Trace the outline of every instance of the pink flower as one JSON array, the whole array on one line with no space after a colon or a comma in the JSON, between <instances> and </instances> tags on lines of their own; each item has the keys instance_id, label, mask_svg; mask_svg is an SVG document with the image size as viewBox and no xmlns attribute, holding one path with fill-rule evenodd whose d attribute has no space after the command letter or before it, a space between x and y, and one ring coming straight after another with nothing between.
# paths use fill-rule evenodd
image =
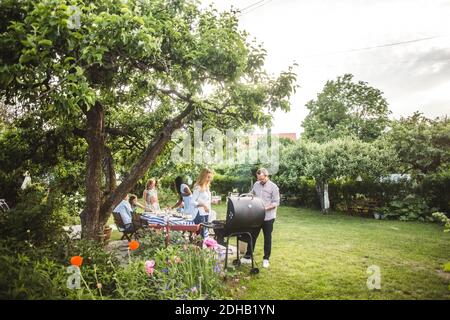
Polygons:
<instances>
[{"instance_id":1,"label":"pink flower","mask_svg":"<svg viewBox=\"0 0 450 320\"><path fill-rule=\"evenodd\" d=\"M177 256L174 257L174 262L178 264L179 263L181 263L181 258Z\"/></svg>"},{"instance_id":2,"label":"pink flower","mask_svg":"<svg viewBox=\"0 0 450 320\"><path fill-rule=\"evenodd\" d=\"M145 264L145 269L148 275L148 276L152 276L153 272L154 272L154 268L155 262L154 260L149 260L151 261L146 261Z\"/></svg>"},{"instance_id":3,"label":"pink flower","mask_svg":"<svg viewBox=\"0 0 450 320\"><path fill-rule=\"evenodd\" d=\"M204 240L204 245L208 248L216 249L218 245L217 241L213 239L209 238L208 238Z\"/></svg>"}]
</instances>

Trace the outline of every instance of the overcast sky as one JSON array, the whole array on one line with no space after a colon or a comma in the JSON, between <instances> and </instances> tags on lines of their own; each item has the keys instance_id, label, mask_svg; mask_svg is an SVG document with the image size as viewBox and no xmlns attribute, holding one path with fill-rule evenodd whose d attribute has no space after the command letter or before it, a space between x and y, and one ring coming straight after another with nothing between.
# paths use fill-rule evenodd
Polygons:
<instances>
[{"instance_id":1,"label":"overcast sky","mask_svg":"<svg viewBox=\"0 0 450 320\"><path fill-rule=\"evenodd\" d=\"M292 111L288 113L278 112L275 117L273 132L301 132L301 123L307 113L305 102L315 98L327 81L345 73L353 73L356 80L362 80L383 91L394 117L407 116L418 110L428 117L436 117L450 114L450 0L249 0L202 0L203 5L214 3L219 10L227 10L231 7L243 9L240 18L240 27L261 42L267 50L266 69L275 74L285 69L295 61L300 65L296 70L300 87L292 100ZM404 44L387 46L399 42Z\"/></svg>"}]
</instances>

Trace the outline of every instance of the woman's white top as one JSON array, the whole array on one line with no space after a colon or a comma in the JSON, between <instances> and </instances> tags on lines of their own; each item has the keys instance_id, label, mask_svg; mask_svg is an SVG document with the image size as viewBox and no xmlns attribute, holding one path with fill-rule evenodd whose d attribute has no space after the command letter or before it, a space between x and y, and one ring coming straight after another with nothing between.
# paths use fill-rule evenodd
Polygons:
<instances>
[{"instance_id":1,"label":"woman's white top","mask_svg":"<svg viewBox=\"0 0 450 320\"><path fill-rule=\"evenodd\" d=\"M204 204L205 205L211 210L211 193L209 189L206 189L202 192L199 186L195 186L193 191L192 198L192 205L193 219L197 215L197 211L202 217L210 214L202 207L196 207L200 204Z\"/></svg>"},{"instance_id":2,"label":"woman's white top","mask_svg":"<svg viewBox=\"0 0 450 320\"><path fill-rule=\"evenodd\" d=\"M183 213L188 214L192 214L192 209L191 205L192 199L192 194L191 194L187 196L182 196L183 204L184 204ZM181 184L180 188L180 192L183 194L184 193L184 189L189 187L185 184Z\"/></svg>"}]
</instances>

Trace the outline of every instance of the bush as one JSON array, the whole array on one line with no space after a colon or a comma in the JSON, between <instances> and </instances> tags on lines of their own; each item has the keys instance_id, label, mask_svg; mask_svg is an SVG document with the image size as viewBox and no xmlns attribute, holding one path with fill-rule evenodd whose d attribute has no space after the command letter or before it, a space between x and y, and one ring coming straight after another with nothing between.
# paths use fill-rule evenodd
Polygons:
<instances>
[{"instance_id":1,"label":"bush","mask_svg":"<svg viewBox=\"0 0 450 320\"><path fill-rule=\"evenodd\" d=\"M423 196L426 200L429 206L439 208L440 211L450 213L450 192L448 192L450 189L450 169L442 170L442 171L425 176L418 189L419 194ZM447 190L447 192L443 191Z\"/></svg>"},{"instance_id":2,"label":"bush","mask_svg":"<svg viewBox=\"0 0 450 320\"><path fill-rule=\"evenodd\" d=\"M415 220L424 221L434 221L432 214L437 209L430 208L427 204L424 198L413 194L409 194L404 198L399 198L395 199L386 205L378 209L379 212L383 214L386 218L397 219L404 221L411 221Z\"/></svg>"},{"instance_id":3,"label":"bush","mask_svg":"<svg viewBox=\"0 0 450 320\"><path fill-rule=\"evenodd\" d=\"M223 290L224 284L220 276L221 268L217 260L217 253L213 250L202 250L199 246L187 245L181 246L173 246L166 248L157 250L154 257L155 263L155 271L152 278L154 284L158 289L158 294L161 299L218 299L223 298Z\"/></svg>"},{"instance_id":4,"label":"bush","mask_svg":"<svg viewBox=\"0 0 450 320\"><path fill-rule=\"evenodd\" d=\"M60 237L63 232L63 227L68 220L68 216L64 209L60 199L56 193L47 194L47 190L42 185L34 185L25 190L21 195L19 204L8 212L4 212L0 213L0 234L3 239L12 238L18 241L29 241L37 245L54 241Z\"/></svg>"},{"instance_id":5,"label":"bush","mask_svg":"<svg viewBox=\"0 0 450 320\"><path fill-rule=\"evenodd\" d=\"M6 247L4 241L0 245L0 289L0 299L63 299L68 293L66 285L67 275L64 266L58 264L44 256L36 260L26 254L14 252Z\"/></svg>"},{"instance_id":6,"label":"bush","mask_svg":"<svg viewBox=\"0 0 450 320\"><path fill-rule=\"evenodd\" d=\"M252 186L251 184L252 180L251 177L242 177L222 175L216 173L214 176L214 179L211 185L211 189L220 195L226 195L236 189L240 193L248 193ZM253 183L255 180L253 178Z\"/></svg>"},{"instance_id":7,"label":"bush","mask_svg":"<svg viewBox=\"0 0 450 320\"><path fill-rule=\"evenodd\" d=\"M156 251L161 248L165 247L165 234L160 230L149 230L144 233L139 239L140 247L132 254L135 256L145 257L149 257L154 256ZM182 232L170 230L170 245L181 245L186 243L186 239L184 237Z\"/></svg>"},{"instance_id":8,"label":"bush","mask_svg":"<svg viewBox=\"0 0 450 320\"><path fill-rule=\"evenodd\" d=\"M147 274L145 270L145 260L135 260L125 267L117 269L114 277L116 284L116 290L114 293L115 298L127 300L156 300L160 298L158 294L157 289L154 285L154 281Z\"/></svg>"},{"instance_id":9,"label":"bush","mask_svg":"<svg viewBox=\"0 0 450 320\"><path fill-rule=\"evenodd\" d=\"M140 239L140 245L138 250L131 252L127 265L122 266L112 252L107 252L101 244L87 240L71 240L64 235L52 243L44 243L37 246L30 242L20 242L10 239L0 241L0 299L212 299L223 298L224 284L221 278L221 267L218 263L216 253L185 242L181 232L171 232L171 246L164 248L164 235L154 232ZM68 289L67 284L70 275L67 271L72 256L81 256L83 260L80 269L82 278L80 289ZM145 262L151 259L156 261L155 271L152 276L146 273Z\"/></svg>"},{"instance_id":10,"label":"bush","mask_svg":"<svg viewBox=\"0 0 450 320\"><path fill-rule=\"evenodd\" d=\"M102 287L102 295L112 295L116 289L114 279L114 275L119 264L118 260L113 253L105 251L104 247L99 243L89 240L80 240L76 241L69 241L67 244L67 254L61 256L65 257L65 260L60 262L68 266L70 265L70 258L74 256L83 256L83 263L80 269L82 273L83 277L91 291L97 291L97 284L100 283Z\"/></svg>"},{"instance_id":11,"label":"bush","mask_svg":"<svg viewBox=\"0 0 450 320\"><path fill-rule=\"evenodd\" d=\"M102 246L96 242L85 240L72 241L66 237L62 237L58 241L37 247L31 244L25 246L12 240L0 242L0 267L2 271L0 275L0 297L4 299L97 299L103 296L112 296L116 290L116 285L114 277L115 271L119 264L117 259L112 253L106 252ZM80 289L67 289L67 282L69 275L66 268L70 266L70 257L79 255L83 257L83 262L80 269L83 280ZM101 291L97 285L101 285Z\"/></svg>"},{"instance_id":12,"label":"bush","mask_svg":"<svg viewBox=\"0 0 450 320\"><path fill-rule=\"evenodd\" d=\"M402 220L430 220L431 212L438 210L444 212L449 212L450 198L450 194L441 191L450 189L450 171L444 171L439 173L426 176L419 182L404 179L397 181L357 181L349 179L347 180L334 180L329 183L329 191L330 203L333 210L342 211L347 212L353 205L357 199L366 199L372 203L376 203L381 209L381 211L389 212L388 216L392 219L399 218L403 216ZM283 175L272 177L280 188L280 193L287 198L295 198L287 203L296 205L316 208L320 207L315 187L314 180L301 177L295 181L291 181ZM402 210L408 211L409 209L410 214L405 214Z\"/></svg>"}]
</instances>

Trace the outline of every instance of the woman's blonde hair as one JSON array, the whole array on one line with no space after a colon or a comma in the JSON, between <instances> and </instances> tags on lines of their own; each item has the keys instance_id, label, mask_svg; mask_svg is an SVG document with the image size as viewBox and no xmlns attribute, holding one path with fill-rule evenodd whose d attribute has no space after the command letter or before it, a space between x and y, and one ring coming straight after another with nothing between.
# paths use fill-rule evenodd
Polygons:
<instances>
[{"instance_id":1,"label":"woman's blonde hair","mask_svg":"<svg viewBox=\"0 0 450 320\"><path fill-rule=\"evenodd\" d=\"M156 189L157 181L155 178L152 178L148 180L146 184L146 189L149 189L150 185L153 184L154 184L154 186Z\"/></svg>"},{"instance_id":2,"label":"woman's blonde hair","mask_svg":"<svg viewBox=\"0 0 450 320\"><path fill-rule=\"evenodd\" d=\"M208 186L209 188L209 182L207 183L206 181L208 174L212 174L214 173L211 169L205 168L203 169L202 169L196 181L195 186L199 186L203 192Z\"/></svg>"}]
</instances>

